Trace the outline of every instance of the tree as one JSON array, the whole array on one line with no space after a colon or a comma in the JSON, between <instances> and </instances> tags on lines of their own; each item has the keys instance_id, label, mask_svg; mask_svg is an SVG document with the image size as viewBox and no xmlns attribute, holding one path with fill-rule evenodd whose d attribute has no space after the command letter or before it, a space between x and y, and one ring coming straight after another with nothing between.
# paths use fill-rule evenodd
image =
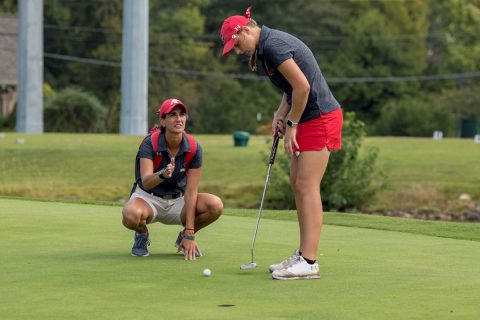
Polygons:
<instances>
[{"instance_id":1,"label":"tree","mask_svg":"<svg viewBox=\"0 0 480 320\"><path fill-rule=\"evenodd\" d=\"M441 1L430 0L427 18L428 24L428 32L430 36L426 40L426 46L428 50L427 69L427 74L458 73L480 71L480 34L478 28L480 24L480 0L462 1L449 0ZM445 82L437 82L435 83L424 83L424 89L438 91L445 87ZM469 84L464 80L458 80L457 84L463 86ZM453 87L454 82L450 81L450 87Z\"/></svg>"},{"instance_id":2,"label":"tree","mask_svg":"<svg viewBox=\"0 0 480 320\"><path fill-rule=\"evenodd\" d=\"M347 111L356 111L359 118L371 124L380 116L382 108L392 100L396 101L420 95L422 91L439 93L445 87L472 86L472 80L423 82L334 82L334 78L407 76L429 74L459 73L480 70L480 45L478 27L480 20L480 0L462 1L453 0L439 1L430 0L382 1L279 0L253 2L252 15L258 22L296 35L311 48L335 96ZM239 122L220 120L225 114L224 104L232 99L230 90L224 92L221 88L235 91L238 102L228 110L228 115L242 120L248 129L255 124L249 120L252 113L261 112L267 115L278 106L279 94L268 82L233 79L222 73L251 75L244 57L229 56L226 60L220 58L222 43L219 37L220 26L227 16L244 13L248 3L242 0L225 1L221 0L158 0L150 1L149 86L149 124L156 121L155 112L164 98L177 97L185 101L192 113L191 130L204 132L210 128L221 128L219 132L231 132ZM108 131L117 133L119 124L121 70L119 66L101 65L110 62L121 64L122 36L122 0L102 1L71 1L49 0L45 2L45 52L68 56L92 59L96 64L55 59L47 54L45 62L45 79L56 90L72 85L76 85L96 95L108 109L107 118ZM14 0L4 0L0 9L15 10ZM216 124L213 116L207 121L205 111L221 116ZM210 126L201 124L205 120Z\"/></svg>"},{"instance_id":3,"label":"tree","mask_svg":"<svg viewBox=\"0 0 480 320\"><path fill-rule=\"evenodd\" d=\"M2 1L0 4L0 13L15 14L18 12L17 5L17 0L2 0Z\"/></svg>"},{"instance_id":4,"label":"tree","mask_svg":"<svg viewBox=\"0 0 480 320\"><path fill-rule=\"evenodd\" d=\"M97 3L93 2L67 2L56 0L52 0L45 3L45 52L80 58L85 58L99 61L116 62L121 62L122 28L122 0L115 0ZM55 88L60 89L72 85L80 87L98 97L108 109L107 117L107 131L118 131L119 122L120 85L121 69L116 67L55 59L50 59L47 54L45 61L45 80Z\"/></svg>"},{"instance_id":5,"label":"tree","mask_svg":"<svg viewBox=\"0 0 480 320\"><path fill-rule=\"evenodd\" d=\"M421 75L425 69L426 52L421 35L425 33L425 17L426 5L423 1L367 2L352 2L347 3L353 7L352 14L347 21L346 36L340 44L340 50L332 62L332 69L337 77L370 77L374 78L396 76ZM359 117L370 121L378 116L380 107L387 101L393 98L397 99L414 93L418 88L418 83L404 82L387 83L383 82L358 82L343 84L333 84L332 87L347 110L354 110L359 112Z\"/></svg>"}]
</instances>

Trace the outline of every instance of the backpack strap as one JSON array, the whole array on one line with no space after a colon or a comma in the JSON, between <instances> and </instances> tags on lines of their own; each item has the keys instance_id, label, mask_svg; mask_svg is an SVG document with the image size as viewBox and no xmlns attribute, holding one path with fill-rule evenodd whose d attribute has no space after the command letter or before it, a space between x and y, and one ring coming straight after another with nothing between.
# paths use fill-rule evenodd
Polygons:
<instances>
[{"instance_id":1,"label":"backpack strap","mask_svg":"<svg viewBox=\"0 0 480 320\"><path fill-rule=\"evenodd\" d=\"M189 168L189 166L192 160L196 153L197 147L196 142L193 137L185 132L185 134L188 140L190 147L190 152L187 152L186 155L186 160L185 167L186 173L188 172Z\"/></svg>"},{"instance_id":2,"label":"backpack strap","mask_svg":"<svg viewBox=\"0 0 480 320\"><path fill-rule=\"evenodd\" d=\"M151 136L151 138L153 150L155 154L153 161L153 165L154 169L158 168L161 164L162 160L162 155L158 151L158 140L159 138L160 130L156 130L158 131L153 132ZM185 132L185 136L187 137L190 147L190 152L186 152L185 169L187 173L189 169L189 166L192 160L196 153L197 147L195 139L192 136Z\"/></svg>"},{"instance_id":3,"label":"backpack strap","mask_svg":"<svg viewBox=\"0 0 480 320\"><path fill-rule=\"evenodd\" d=\"M154 170L160 166L162 162L162 157L161 153L158 152L158 142L159 138L160 130L156 130L151 134L151 138L153 150L155 154L154 157L153 162L153 166Z\"/></svg>"}]
</instances>

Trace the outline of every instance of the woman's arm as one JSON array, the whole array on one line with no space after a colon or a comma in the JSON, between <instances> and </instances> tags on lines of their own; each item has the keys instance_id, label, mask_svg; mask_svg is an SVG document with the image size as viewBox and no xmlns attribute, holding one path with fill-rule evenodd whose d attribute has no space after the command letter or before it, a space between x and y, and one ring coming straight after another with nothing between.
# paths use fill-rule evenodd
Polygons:
<instances>
[{"instance_id":1,"label":"woman's arm","mask_svg":"<svg viewBox=\"0 0 480 320\"><path fill-rule=\"evenodd\" d=\"M185 198L185 228L190 229L194 229L194 225L196 210L199 180L200 180L201 171L200 167L195 169L189 169L188 174L187 183L184 196Z\"/></svg>"},{"instance_id":2,"label":"woman's arm","mask_svg":"<svg viewBox=\"0 0 480 320\"><path fill-rule=\"evenodd\" d=\"M304 74L292 58L290 58L281 63L278 67L279 70L292 87L292 101L290 111L288 115L288 119L295 123L298 123L305 109L310 91L310 86L308 81ZM299 148L296 139L296 127L286 127L286 128L284 144L286 152L292 157L293 153L292 144Z\"/></svg>"},{"instance_id":3,"label":"woman's arm","mask_svg":"<svg viewBox=\"0 0 480 320\"><path fill-rule=\"evenodd\" d=\"M153 161L149 159L145 158L140 158L140 171L142 183L143 187L148 190L153 188L165 180L165 179L160 178L160 174L158 172L156 173L153 172ZM174 164L174 157L172 160L167 166L163 172L163 176L168 179L170 177L171 177L175 167Z\"/></svg>"},{"instance_id":4,"label":"woman's arm","mask_svg":"<svg viewBox=\"0 0 480 320\"><path fill-rule=\"evenodd\" d=\"M185 211L185 234L190 236L194 236L195 222L196 210L197 204L198 188L201 172L201 168L191 169L188 172L187 184L184 197L185 203L184 209ZM189 240L184 238L181 243L181 247L183 247L186 260L195 260L196 256L195 257L196 241L194 240Z\"/></svg>"},{"instance_id":5,"label":"woman's arm","mask_svg":"<svg viewBox=\"0 0 480 320\"><path fill-rule=\"evenodd\" d=\"M290 110L290 106L287 102L286 94L283 94L282 99L278 108L274 115L274 118L272 122L272 133L274 133L277 129L282 138L285 132L285 119Z\"/></svg>"}]
</instances>

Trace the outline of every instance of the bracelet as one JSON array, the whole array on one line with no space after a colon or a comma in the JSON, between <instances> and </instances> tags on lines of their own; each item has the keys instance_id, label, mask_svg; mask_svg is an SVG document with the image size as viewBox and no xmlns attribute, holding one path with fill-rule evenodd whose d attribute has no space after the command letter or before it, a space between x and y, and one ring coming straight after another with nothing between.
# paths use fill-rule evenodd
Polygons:
<instances>
[{"instance_id":1,"label":"bracelet","mask_svg":"<svg viewBox=\"0 0 480 320\"><path fill-rule=\"evenodd\" d=\"M192 228L184 228L184 230L190 230L194 231L194 229Z\"/></svg>"},{"instance_id":2,"label":"bracelet","mask_svg":"<svg viewBox=\"0 0 480 320\"><path fill-rule=\"evenodd\" d=\"M191 240L189 241L195 240L195 236L184 235L184 239Z\"/></svg>"}]
</instances>

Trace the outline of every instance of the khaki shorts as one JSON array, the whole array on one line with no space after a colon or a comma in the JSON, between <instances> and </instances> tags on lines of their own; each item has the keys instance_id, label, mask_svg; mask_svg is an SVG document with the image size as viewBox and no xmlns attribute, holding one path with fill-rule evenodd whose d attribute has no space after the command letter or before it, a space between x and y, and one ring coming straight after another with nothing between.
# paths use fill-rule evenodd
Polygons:
<instances>
[{"instance_id":1,"label":"khaki shorts","mask_svg":"<svg viewBox=\"0 0 480 320\"><path fill-rule=\"evenodd\" d=\"M183 196L175 199L165 199L158 197L146 192L137 186L134 192L129 199L137 198L141 198L150 205L153 211L153 218L149 223L161 222L161 223L169 225L183 225L181 221L181 212L184 206L185 201Z\"/></svg>"}]
</instances>

